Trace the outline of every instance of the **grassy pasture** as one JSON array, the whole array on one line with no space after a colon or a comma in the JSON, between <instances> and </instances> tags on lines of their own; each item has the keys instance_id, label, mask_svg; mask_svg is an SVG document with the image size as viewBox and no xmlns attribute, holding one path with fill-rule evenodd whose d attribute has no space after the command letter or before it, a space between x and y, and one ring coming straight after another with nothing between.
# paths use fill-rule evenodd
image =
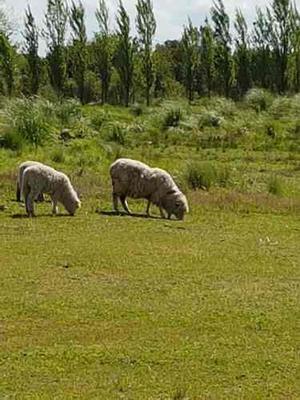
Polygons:
<instances>
[{"instance_id":1,"label":"grassy pasture","mask_svg":"<svg viewBox=\"0 0 300 400\"><path fill-rule=\"evenodd\" d=\"M0 399L244 399L300 399L299 324L300 315L299 266L300 159L298 151L290 151L287 138L268 151L250 146L197 147L195 131L188 139L196 140L189 145L187 137L190 127L178 134L177 128L163 129L164 143L155 144L156 133L147 122L149 114L136 117L128 111L111 108L106 111L120 124L116 132L106 125L101 131L104 139L100 144L94 136L74 139L64 147L56 143L36 149L0 150ZM153 218L111 216L110 184L107 172L110 162L118 155L131 156L170 170L187 193L192 211L183 222L158 219L159 214L153 206ZM37 204L37 219L24 219L24 207L14 202L15 169L19 161L33 158L46 162L69 173L82 197L83 207L73 219L64 214L52 218L50 203ZM200 170L206 174L207 162L219 169L228 168L229 175L225 186L213 184L209 191L190 189L186 177L186 170L191 162L198 163ZM91 109L87 107L83 116L101 125L102 108ZM149 127L136 138L129 127L133 124ZM129 201L133 211L142 214L145 206L143 202ZM126 144L111 143L111 134L116 142L125 129ZM192 124L195 113L186 111L186 124ZM177 142L179 134L183 135L182 141Z\"/></svg>"}]
</instances>

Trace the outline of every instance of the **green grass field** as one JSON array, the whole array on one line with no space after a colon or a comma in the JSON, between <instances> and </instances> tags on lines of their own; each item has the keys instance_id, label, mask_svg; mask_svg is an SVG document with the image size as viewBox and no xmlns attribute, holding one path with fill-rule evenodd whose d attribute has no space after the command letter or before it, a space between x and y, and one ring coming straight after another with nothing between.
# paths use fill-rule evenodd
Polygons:
<instances>
[{"instance_id":1,"label":"green grass field","mask_svg":"<svg viewBox=\"0 0 300 400\"><path fill-rule=\"evenodd\" d=\"M76 139L60 154L56 144L36 150L26 149L20 151L0 150L0 399L168 399L172 400L195 399L300 399L300 348L299 331L300 309L299 265L300 213L300 154L278 147L269 151L243 147L202 149L194 145L173 143L174 136L165 145L155 146L144 141L112 148L105 154L105 145L95 149L95 140ZM184 221L158 219L159 213L153 206L153 219L111 215L110 186L107 166L117 155L131 156L168 169L175 176L187 193L191 210ZM21 160L34 158L46 162L68 173L81 195L83 206L75 217L68 217L61 208L61 216L52 217L50 203L37 204L37 218L26 219L24 207L14 201L16 167ZM230 174L225 186L212 185L211 191L191 190L184 179L186 166L192 161L229 168ZM128 200L134 211L143 214L145 203ZM121 110L118 115L122 123L131 124L131 113Z\"/></svg>"}]
</instances>

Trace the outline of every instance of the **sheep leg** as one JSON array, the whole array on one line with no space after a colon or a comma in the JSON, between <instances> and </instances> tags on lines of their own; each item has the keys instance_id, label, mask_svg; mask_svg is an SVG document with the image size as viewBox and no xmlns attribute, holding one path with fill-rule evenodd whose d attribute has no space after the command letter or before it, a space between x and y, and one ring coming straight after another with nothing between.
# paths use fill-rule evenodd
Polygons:
<instances>
[{"instance_id":1,"label":"sheep leg","mask_svg":"<svg viewBox=\"0 0 300 400\"><path fill-rule=\"evenodd\" d=\"M34 217L34 200L35 196L30 192L25 194L25 199L26 211L28 215L28 217Z\"/></svg>"},{"instance_id":2,"label":"sheep leg","mask_svg":"<svg viewBox=\"0 0 300 400\"><path fill-rule=\"evenodd\" d=\"M127 204L126 197L124 196L120 196L121 203L125 211L129 214L131 214L131 212L128 207L128 202Z\"/></svg>"},{"instance_id":3,"label":"sheep leg","mask_svg":"<svg viewBox=\"0 0 300 400\"><path fill-rule=\"evenodd\" d=\"M114 192L113 195L113 207L115 211L116 212L118 213L119 212L118 209L118 197Z\"/></svg>"},{"instance_id":4,"label":"sheep leg","mask_svg":"<svg viewBox=\"0 0 300 400\"><path fill-rule=\"evenodd\" d=\"M17 182L16 197L16 201L19 202L21 201L21 192L19 182Z\"/></svg>"},{"instance_id":5,"label":"sheep leg","mask_svg":"<svg viewBox=\"0 0 300 400\"><path fill-rule=\"evenodd\" d=\"M55 198L51 197L52 203L52 213L53 215L57 215L58 212L57 201Z\"/></svg>"},{"instance_id":6,"label":"sheep leg","mask_svg":"<svg viewBox=\"0 0 300 400\"><path fill-rule=\"evenodd\" d=\"M160 206L159 205L160 215L161 213L161 218L165 219L165 215L162 207Z\"/></svg>"},{"instance_id":7,"label":"sheep leg","mask_svg":"<svg viewBox=\"0 0 300 400\"><path fill-rule=\"evenodd\" d=\"M146 214L149 218L150 216L150 210L151 202L152 201L148 200L146 211Z\"/></svg>"},{"instance_id":8,"label":"sheep leg","mask_svg":"<svg viewBox=\"0 0 300 400\"><path fill-rule=\"evenodd\" d=\"M36 201L39 202L44 202L44 198L43 193L41 193L37 196Z\"/></svg>"}]
</instances>

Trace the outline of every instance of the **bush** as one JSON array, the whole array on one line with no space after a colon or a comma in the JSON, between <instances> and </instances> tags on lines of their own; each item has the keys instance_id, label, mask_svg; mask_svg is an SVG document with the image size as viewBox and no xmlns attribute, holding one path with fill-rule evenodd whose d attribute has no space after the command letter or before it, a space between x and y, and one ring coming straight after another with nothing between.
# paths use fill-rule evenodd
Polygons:
<instances>
[{"instance_id":1,"label":"bush","mask_svg":"<svg viewBox=\"0 0 300 400\"><path fill-rule=\"evenodd\" d=\"M264 89L255 89L257 88L249 90L245 97L245 101L246 105L252 108L257 112L265 111L270 108L274 100L274 98L272 94L266 90Z\"/></svg>"},{"instance_id":2,"label":"bush","mask_svg":"<svg viewBox=\"0 0 300 400\"><path fill-rule=\"evenodd\" d=\"M292 97L282 96L275 99L270 110L271 115L276 119L282 119L286 118L291 119L292 117L294 118L299 116L300 112L300 95L296 95Z\"/></svg>"},{"instance_id":3,"label":"bush","mask_svg":"<svg viewBox=\"0 0 300 400\"><path fill-rule=\"evenodd\" d=\"M6 132L3 136L0 136L0 148L2 147L8 149L16 151L20 151L24 148L25 144L24 138L21 136L19 132L9 131L10 132Z\"/></svg>"},{"instance_id":4,"label":"bush","mask_svg":"<svg viewBox=\"0 0 300 400\"><path fill-rule=\"evenodd\" d=\"M188 164L186 176L187 183L190 188L194 190L199 189L209 190L213 183L215 183L217 174L215 168L209 163L193 163L189 165Z\"/></svg>"},{"instance_id":5,"label":"bush","mask_svg":"<svg viewBox=\"0 0 300 400\"><path fill-rule=\"evenodd\" d=\"M220 127L222 123L223 119L219 116L217 115L213 112L207 112L202 114L199 120L199 128L210 127Z\"/></svg>"},{"instance_id":6,"label":"bush","mask_svg":"<svg viewBox=\"0 0 300 400\"><path fill-rule=\"evenodd\" d=\"M60 146L61 147L57 147L51 152L50 157L53 162L60 163L64 163L65 161L65 153L64 148Z\"/></svg>"},{"instance_id":7,"label":"bush","mask_svg":"<svg viewBox=\"0 0 300 400\"><path fill-rule=\"evenodd\" d=\"M99 93L101 93L101 84L99 78L97 74L91 71L87 71L85 78L85 90L84 88L85 96L84 94L85 99L85 103L96 102L100 101L99 100Z\"/></svg>"},{"instance_id":8,"label":"bush","mask_svg":"<svg viewBox=\"0 0 300 400\"><path fill-rule=\"evenodd\" d=\"M212 163L206 162L204 163L192 163L187 166L186 174L185 178L188 185L192 190L201 189L205 190L209 190L212 186L217 185L222 187L227 186L230 179L230 172L228 168L216 168Z\"/></svg>"},{"instance_id":9,"label":"bush","mask_svg":"<svg viewBox=\"0 0 300 400\"><path fill-rule=\"evenodd\" d=\"M134 104L130 109L133 115L137 117L141 116L142 114L143 116L144 110L144 109L142 105L138 104Z\"/></svg>"},{"instance_id":10,"label":"bush","mask_svg":"<svg viewBox=\"0 0 300 400\"><path fill-rule=\"evenodd\" d=\"M32 144L36 147L43 144L49 137L51 133L51 130L48 121L48 116L44 112L42 105L43 105L43 101L38 99L31 98L27 99L18 99L8 102L6 106L6 115L16 135L19 135L28 143Z\"/></svg>"},{"instance_id":11,"label":"bush","mask_svg":"<svg viewBox=\"0 0 300 400\"><path fill-rule=\"evenodd\" d=\"M269 193L274 195L279 196L283 195L283 187L282 183L280 179L277 175L274 174L270 176L267 183L267 189Z\"/></svg>"},{"instance_id":12,"label":"bush","mask_svg":"<svg viewBox=\"0 0 300 400\"><path fill-rule=\"evenodd\" d=\"M172 109L168 111L164 117L163 122L163 128L166 129L170 127L178 127L180 122L182 119L182 112L180 108L176 108L178 109Z\"/></svg>"},{"instance_id":13,"label":"bush","mask_svg":"<svg viewBox=\"0 0 300 400\"><path fill-rule=\"evenodd\" d=\"M109 141L114 142L120 145L124 146L125 144L127 132L125 127L119 124L111 124L109 127L108 133L108 137L107 137Z\"/></svg>"},{"instance_id":14,"label":"bush","mask_svg":"<svg viewBox=\"0 0 300 400\"><path fill-rule=\"evenodd\" d=\"M92 127L96 129L97 130L99 130L104 126L102 125L112 119L112 117L109 111L100 110L96 110L92 115L90 119Z\"/></svg>"},{"instance_id":15,"label":"bush","mask_svg":"<svg viewBox=\"0 0 300 400\"><path fill-rule=\"evenodd\" d=\"M81 106L79 102L75 100L68 100L61 102L57 102L55 105L55 113L56 117L61 125L64 127L68 126L81 117Z\"/></svg>"},{"instance_id":16,"label":"bush","mask_svg":"<svg viewBox=\"0 0 300 400\"><path fill-rule=\"evenodd\" d=\"M234 101L233 100L218 96L215 96L211 97L204 97L199 100L199 104L206 108L209 111L213 110L214 114L216 114L225 117L233 117L237 112L237 107Z\"/></svg>"}]
</instances>

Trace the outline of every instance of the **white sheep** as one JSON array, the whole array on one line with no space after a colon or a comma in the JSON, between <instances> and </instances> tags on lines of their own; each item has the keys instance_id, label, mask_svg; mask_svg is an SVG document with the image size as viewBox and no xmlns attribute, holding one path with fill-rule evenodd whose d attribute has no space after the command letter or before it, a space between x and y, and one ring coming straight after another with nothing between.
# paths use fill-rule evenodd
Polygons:
<instances>
[{"instance_id":1,"label":"white sheep","mask_svg":"<svg viewBox=\"0 0 300 400\"><path fill-rule=\"evenodd\" d=\"M170 174L163 170L158 168L152 168L141 162L134 160L122 158L115 161L110 168L110 173L112 181L113 193L113 207L118 213L118 199L120 199L123 207L128 214L131 214L126 199L127 196L133 198L144 198L148 200L146 213L149 217L150 207L151 203L159 207L162 218L165 218L164 209L169 219L174 215L179 219L183 219L185 213L189 211L187 200L184 194L178 188Z\"/></svg>"},{"instance_id":2,"label":"white sheep","mask_svg":"<svg viewBox=\"0 0 300 400\"><path fill-rule=\"evenodd\" d=\"M22 163L21 163L18 168L17 178L16 191L16 198L17 202L21 202L21 191L23 176L24 172L26 169L27 168L34 165L43 165L42 163L35 161L26 161ZM44 200L43 194L40 194L37 200L41 201L45 201Z\"/></svg>"},{"instance_id":3,"label":"white sheep","mask_svg":"<svg viewBox=\"0 0 300 400\"><path fill-rule=\"evenodd\" d=\"M77 209L80 208L81 204L80 200L69 179L65 174L45 165L33 165L25 169L23 176L21 191L21 196L25 199L26 211L29 217L34 215L34 201L38 196L39 194L46 193L50 195L52 202L53 208L52 210L53 214L57 214L58 210L57 205L58 202L62 203L70 215L74 215Z\"/></svg>"}]
</instances>

